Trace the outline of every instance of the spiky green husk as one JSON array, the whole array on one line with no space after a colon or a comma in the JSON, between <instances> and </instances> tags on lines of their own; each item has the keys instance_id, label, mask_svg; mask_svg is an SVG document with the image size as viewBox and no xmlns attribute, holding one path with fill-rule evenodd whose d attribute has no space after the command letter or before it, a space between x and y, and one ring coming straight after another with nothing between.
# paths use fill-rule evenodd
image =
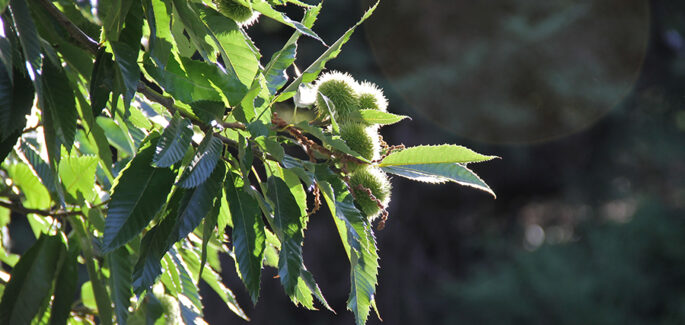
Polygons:
<instances>
[{"instance_id":1,"label":"spiky green husk","mask_svg":"<svg viewBox=\"0 0 685 325\"><path fill-rule=\"evenodd\" d=\"M365 125L358 123L351 122L349 123L340 124L340 136L347 144L351 149L358 153L363 157L369 160L373 160L379 153L380 149L378 137L378 133L374 130L369 128Z\"/></svg>"},{"instance_id":2,"label":"spiky green husk","mask_svg":"<svg viewBox=\"0 0 685 325\"><path fill-rule=\"evenodd\" d=\"M355 89L357 86L356 82L349 74L333 71L322 75L316 83L317 95L315 105L318 111L319 116L323 118L330 116L329 111L326 101L323 96L326 96L330 102L334 105L334 115L338 123L344 123L350 120L351 114L359 109L358 98Z\"/></svg>"},{"instance_id":3,"label":"spiky green husk","mask_svg":"<svg viewBox=\"0 0 685 325\"><path fill-rule=\"evenodd\" d=\"M253 18L253 11L249 8L243 5L232 0L214 0L215 5L216 4L218 11L228 18L230 18L239 24L245 23Z\"/></svg>"},{"instance_id":4,"label":"spiky green husk","mask_svg":"<svg viewBox=\"0 0 685 325\"><path fill-rule=\"evenodd\" d=\"M365 215L372 221L380 215L381 209L375 201L371 199L367 192L357 188L360 184L364 187L369 189L376 199L378 199L384 207L389 203L390 199L391 186L386 174L376 167L369 167L365 168L361 168L352 173L350 180L350 185L354 193L356 204Z\"/></svg>"},{"instance_id":5,"label":"spiky green husk","mask_svg":"<svg viewBox=\"0 0 685 325\"><path fill-rule=\"evenodd\" d=\"M357 89L359 104L360 109L373 109L382 111L387 112L388 102L383 93L381 89L376 85L370 82L367 81L360 83Z\"/></svg>"}]
</instances>

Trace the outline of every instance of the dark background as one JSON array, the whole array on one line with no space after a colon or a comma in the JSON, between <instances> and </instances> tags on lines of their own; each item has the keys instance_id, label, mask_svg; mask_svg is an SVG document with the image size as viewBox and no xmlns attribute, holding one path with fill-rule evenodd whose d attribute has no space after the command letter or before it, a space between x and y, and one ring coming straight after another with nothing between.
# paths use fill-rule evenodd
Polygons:
<instances>
[{"instance_id":1,"label":"dark background","mask_svg":"<svg viewBox=\"0 0 685 325\"><path fill-rule=\"evenodd\" d=\"M455 184L429 185L394 177L387 228L376 233L381 256L377 303L385 324L685 324L685 108L685 4L681 1L598 0L594 1L546 1L384 0L370 20L358 29L339 57L327 66L380 84L390 101L390 112L411 115L414 119L381 129L387 143L408 145L454 143L503 158L471 166L497 192L497 197ZM337 314L296 308L285 295L272 268L264 271L260 301L254 309L229 259L222 273L254 324L353 324L352 314L344 309L349 289L349 265L329 213L324 209L309 222L304 245L305 262ZM356 22L369 2L328 0L314 29L329 45ZM264 64L293 31L263 18L247 31L262 50ZM212 324L242 324L209 290L204 290L206 319ZM310 39L301 39L297 64L302 70L325 49ZM368 324L381 323L373 314Z\"/></svg>"}]
</instances>

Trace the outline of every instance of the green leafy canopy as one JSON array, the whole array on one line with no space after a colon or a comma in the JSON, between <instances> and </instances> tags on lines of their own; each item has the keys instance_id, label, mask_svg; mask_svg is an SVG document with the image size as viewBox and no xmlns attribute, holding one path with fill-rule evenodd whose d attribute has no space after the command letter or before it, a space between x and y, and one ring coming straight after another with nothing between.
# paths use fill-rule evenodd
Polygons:
<instances>
[{"instance_id":1,"label":"green leafy canopy","mask_svg":"<svg viewBox=\"0 0 685 325\"><path fill-rule=\"evenodd\" d=\"M141 0L84 1L0 0L0 179L0 226L5 234L11 218L27 217L36 241L21 255L10 254L5 237L0 243L0 324L113 324L171 322L191 324L203 321L200 281L206 283L226 305L226 311L248 320L233 290L246 290L255 305L259 298L263 273L276 276L293 303L312 310L320 306L333 311L302 256L308 220L328 212L340 236L330 243L343 246L350 262L349 297L346 305L359 325L364 324L375 306L379 261L374 225L381 227L387 219L387 196L371 183L351 189L349 178L361 169L384 181L387 173L431 183L454 182L495 194L466 164L494 159L457 145L406 147L385 145L378 133L382 126L410 120L408 116L386 112L387 101L376 85L365 84L382 108L369 104L369 93L363 108L359 97L345 98L347 113L336 112L337 97L317 91L320 80L337 74L324 73L327 62L337 57L358 28L376 10L377 2L337 39L325 40L317 33L316 21L325 4L312 5L296 0ZM237 8L289 29L290 36L272 53L264 53L254 44L249 23L234 20L228 11ZM295 115L297 107L309 107L307 90L326 100L326 112L302 111L296 121L279 117ZM222 261L231 258L244 287L228 288L222 278ZM362 146L345 133L347 123L355 123L366 141ZM299 52L316 58L300 73L295 64ZM303 37L325 46L323 52L310 54ZM367 216L360 202L377 202L379 213ZM346 78L350 89L361 89L353 77ZM325 201L329 211L316 213Z\"/></svg>"}]
</instances>

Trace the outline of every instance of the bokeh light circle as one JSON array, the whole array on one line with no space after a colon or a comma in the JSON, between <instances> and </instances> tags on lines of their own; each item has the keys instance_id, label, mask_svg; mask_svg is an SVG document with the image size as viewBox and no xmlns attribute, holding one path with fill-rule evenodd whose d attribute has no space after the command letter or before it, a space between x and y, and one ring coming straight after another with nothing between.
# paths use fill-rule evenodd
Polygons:
<instances>
[{"instance_id":1,"label":"bokeh light circle","mask_svg":"<svg viewBox=\"0 0 685 325\"><path fill-rule=\"evenodd\" d=\"M390 84L415 110L456 135L491 143L531 143L555 139L587 128L622 101L634 86L645 54L649 35L649 8L646 0L598 0L578 1L562 0L538 1L516 0L481 1L452 0L438 1L393 0L382 1L373 17L366 24L366 34L377 61Z\"/></svg>"}]
</instances>

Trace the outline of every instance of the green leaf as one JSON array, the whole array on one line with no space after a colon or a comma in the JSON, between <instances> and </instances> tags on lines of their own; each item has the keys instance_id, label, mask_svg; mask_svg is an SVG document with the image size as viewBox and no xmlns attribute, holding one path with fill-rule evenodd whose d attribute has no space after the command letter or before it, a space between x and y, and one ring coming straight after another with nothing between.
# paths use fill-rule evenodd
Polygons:
<instances>
[{"instance_id":1,"label":"green leaf","mask_svg":"<svg viewBox=\"0 0 685 325\"><path fill-rule=\"evenodd\" d=\"M98 14L103 22L104 39L115 41L119 39L119 35L123 28L126 17L132 2L132 0L112 0L108 2L108 9L98 3ZM102 15L105 15L103 20Z\"/></svg>"},{"instance_id":2,"label":"green leaf","mask_svg":"<svg viewBox=\"0 0 685 325\"><path fill-rule=\"evenodd\" d=\"M102 116L97 116L96 121L97 125L103 130L106 136L109 143L118 150L120 150L128 156L132 156L135 151L133 141L122 128L119 124L116 123L113 119Z\"/></svg>"},{"instance_id":3,"label":"green leaf","mask_svg":"<svg viewBox=\"0 0 685 325\"><path fill-rule=\"evenodd\" d=\"M9 0L0 0L0 14L2 14L5 10L8 4L9 4Z\"/></svg>"},{"instance_id":4,"label":"green leaf","mask_svg":"<svg viewBox=\"0 0 685 325\"><path fill-rule=\"evenodd\" d=\"M407 118L411 119L410 117L403 115L398 115L373 109L361 109L359 112L359 116L353 116L352 119L361 122L372 125L389 125L397 123Z\"/></svg>"},{"instance_id":5,"label":"green leaf","mask_svg":"<svg viewBox=\"0 0 685 325\"><path fill-rule=\"evenodd\" d=\"M183 188L193 188L203 183L212 173L222 154L223 144L219 138L213 136L212 133L208 133L199 145L191 163L184 171L178 182L178 185Z\"/></svg>"},{"instance_id":6,"label":"green leaf","mask_svg":"<svg viewBox=\"0 0 685 325\"><path fill-rule=\"evenodd\" d=\"M198 52L206 62L215 62L209 59L214 49L205 41L205 36L209 36L209 31L207 27L199 18L196 12L191 7L191 3L184 0L170 0L176 11L177 16L185 28L185 31ZM180 42L177 38L176 42Z\"/></svg>"},{"instance_id":7,"label":"green leaf","mask_svg":"<svg viewBox=\"0 0 685 325\"><path fill-rule=\"evenodd\" d=\"M66 190L70 194L75 198L79 198L79 192L87 202L95 201L98 192L94 189L96 169L98 164L98 158L91 156L78 156L73 154L62 158L59 164L59 175Z\"/></svg>"},{"instance_id":8,"label":"green leaf","mask_svg":"<svg viewBox=\"0 0 685 325\"><path fill-rule=\"evenodd\" d=\"M309 83L315 80L319 74L324 68L326 63L337 56L340 52L342 47L349 39L354 32L356 28L369 18L378 5L378 1L370 8L369 8L359 21L354 26L349 29L303 72L302 74L291 83L282 91L280 95L275 98L275 101L279 102L284 101L292 97L297 90L300 84L305 83Z\"/></svg>"},{"instance_id":9,"label":"green leaf","mask_svg":"<svg viewBox=\"0 0 685 325\"><path fill-rule=\"evenodd\" d=\"M31 79L26 75L26 71L6 66L0 60L0 140L7 141L13 146L18 138L17 131L22 131L26 124L26 115L30 114L30 111L33 104L34 94L34 88ZM13 72L10 74L6 71L9 69Z\"/></svg>"},{"instance_id":10,"label":"green leaf","mask_svg":"<svg viewBox=\"0 0 685 325\"><path fill-rule=\"evenodd\" d=\"M157 142L158 136L153 134L143 146L138 153L120 173L114 183L110 202L108 206L108 214L105 220L105 228L103 244L103 252L109 252L124 244L141 232L162 206L173 183L175 175L169 168L155 168L150 166Z\"/></svg>"},{"instance_id":11,"label":"green leaf","mask_svg":"<svg viewBox=\"0 0 685 325\"><path fill-rule=\"evenodd\" d=\"M273 137L262 137L255 138L255 140L262 148L265 152L270 153L272 157L278 161L282 161L285 156L285 151L282 145Z\"/></svg>"},{"instance_id":12,"label":"green leaf","mask_svg":"<svg viewBox=\"0 0 685 325\"><path fill-rule=\"evenodd\" d=\"M487 161L498 157L481 155L465 147L453 145L441 145L437 146L421 146L413 147L391 153L378 164L384 171L417 181L433 183L453 182L485 191L494 196L496 195L485 182L465 166L465 163Z\"/></svg>"},{"instance_id":13,"label":"green leaf","mask_svg":"<svg viewBox=\"0 0 685 325\"><path fill-rule=\"evenodd\" d=\"M48 189L48 191L54 194L55 201L64 202L64 195L62 186L58 185L56 177L52 170L36 151L36 149L27 142L22 141L19 149L23 155L24 159L34 172L40 179L41 183Z\"/></svg>"},{"instance_id":14,"label":"green leaf","mask_svg":"<svg viewBox=\"0 0 685 325\"><path fill-rule=\"evenodd\" d=\"M134 267L132 275L132 285L134 293L140 294L147 289L152 286L158 276L162 273L160 260L170 248L167 244L167 238L169 238L178 219L178 208L184 193L183 189L178 189L173 194L169 200L165 211L164 218L161 222L146 233L141 242L141 248L139 257Z\"/></svg>"},{"instance_id":15,"label":"green leaf","mask_svg":"<svg viewBox=\"0 0 685 325\"><path fill-rule=\"evenodd\" d=\"M323 40L314 32L308 27L306 25L296 21L294 21L288 17L283 13L276 10L267 2L263 0L259 0L252 3L252 8L268 17L273 19L281 23L296 29L300 33L310 37L319 41L325 46L327 46Z\"/></svg>"},{"instance_id":16,"label":"green leaf","mask_svg":"<svg viewBox=\"0 0 685 325\"><path fill-rule=\"evenodd\" d=\"M176 113L163 132L157 144L153 160L153 165L157 167L169 167L183 158L191 142L193 134L190 122L186 119L177 114Z\"/></svg>"},{"instance_id":17,"label":"green leaf","mask_svg":"<svg viewBox=\"0 0 685 325\"><path fill-rule=\"evenodd\" d=\"M212 248L209 244L210 240L215 239L214 232L215 228L217 227L218 217L223 199L223 188L220 189L221 193L219 195L220 197L213 201L213 205L209 213L205 216L202 229L202 237L201 256L199 274L202 275L208 257L209 251ZM216 249L212 249L212 253L216 253L218 259L218 252L216 252ZM218 234L223 237L223 231Z\"/></svg>"},{"instance_id":18,"label":"green leaf","mask_svg":"<svg viewBox=\"0 0 685 325\"><path fill-rule=\"evenodd\" d=\"M60 258L66 253L65 247L59 236L48 236L44 235L23 255L12 271L10 280L5 288L0 305L0 324L29 324L49 296Z\"/></svg>"},{"instance_id":19,"label":"green leaf","mask_svg":"<svg viewBox=\"0 0 685 325\"><path fill-rule=\"evenodd\" d=\"M266 238L264 230L264 225L259 204L252 196L242 189L243 181L230 172L229 173L224 184L233 223L232 237L233 241L233 248L239 273L250 294L253 303L256 304L259 295L261 271Z\"/></svg>"},{"instance_id":20,"label":"green leaf","mask_svg":"<svg viewBox=\"0 0 685 325\"><path fill-rule=\"evenodd\" d=\"M54 65L50 60L43 60L43 69L40 82L41 85L39 93L39 105L42 110L41 118L43 122L46 143L51 163L59 161L61 144L69 151L72 146L76 133L78 114L73 91L70 86L70 83L63 69L59 66Z\"/></svg>"},{"instance_id":21,"label":"green leaf","mask_svg":"<svg viewBox=\"0 0 685 325\"><path fill-rule=\"evenodd\" d=\"M195 8L198 13L200 18L204 23L217 42L221 55L225 55L228 60L223 63L227 65L228 75L230 78L234 74L246 88L251 86L256 74L259 69L259 61L260 57L259 53L254 51L246 36L233 20L206 6L198 4Z\"/></svg>"},{"instance_id":22,"label":"green leaf","mask_svg":"<svg viewBox=\"0 0 685 325\"><path fill-rule=\"evenodd\" d=\"M295 61L297 50L297 43L290 43L292 44L287 44L280 50L274 54L265 69L264 74L267 81L268 88L270 93L274 94L285 85L288 79L288 76L286 71Z\"/></svg>"},{"instance_id":23,"label":"green leaf","mask_svg":"<svg viewBox=\"0 0 685 325\"><path fill-rule=\"evenodd\" d=\"M317 299L325 308L334 313L336 312L330 307L323 295L321 290L318 285L315 281L313 276L303 265L302 269L301 278Z\"/></svg>"},{"instance_id":24,"label":"green leaf","mask_svg":"<svg viewBox=\"0 0 685 325\"><path fill-rule=\"evenodd\" d=\"M378 272L378 258L375 238L370 224L354 205L352 196L345 185L338 177L330 176L320 176L319 185L322 193L330 209L347 254L351 264L351 286L350 295L347 302L347 308L355 314L356 323L360 325L365 323L370 311L376 288Z\"/></svg>"},{"instance_id":25,"label":"green leaf","mask_svg":"<svg viewBox=\"0 0 685 325\"><path fill-rule=\"evenodd\" d=\"M60 324L66 324L77 289L78 269L77 259L80 252L80 247L77 240L70 240L68 253L65 257L59 270L58 276L56 280L54 292L54 298L51 309L49 324L53 325Z\"/></svg>"},{"instance_id":26,"label":"green leaf","mask_svg":"<svg viewBox=\"0 0 685 325\"><path fill-rule=\"evenodd\" d=\"M282 49L275 53L273 55L271 59L264 69L263 75L265 77L270 94L273 95L284 86L288 79L288 76L286 71L295 61L297 50L297 42L301 34L299 31L295 31L285 44ZM318 6L312 7L306 10L305 16L302 21L302 25L308 28L311 28L320 10L322 2Z\"/></svg>"},{"instance_id":27,"label":"green leaf","mask_svg":"<svg viewBox=\"0 0 685 325\"><path fill-rule=\"evenodd\" d=\"M379 164L380 167L431 164L454 163L468 163L485 161L497 158L496 156L488 156L477 153L463 146L452 145L444 144L446 145L426 146L418 146L412 147L399 151L395 151L383 159Z\"/></svg>"},{"instance_id":28,"label":"green leaf","mask_svg":"<svg viewBox=\"0 0 685 325\"><path fill-rule=\"evenodd\" d=\"M46 188L41 183L38 178L34 175L28 165L24 164L15 164L7 166L6 170L14 185L18 187L24 195L25 198L23 204L26 208L42 209L46 209L50 207L50 196Z\"/></svg>"},{"instance_id":29,"label":"green leaf","mask_svg":"<svg viewBox=\"0 0 685 325\"><path fill-rule=\"evenodd\" d=\"M95 296L91 281L86 281L81 287L81 299L84 306L93 310L96 310L97 308Z\"/></svg>"},{"instance_id":30,"label":"green leaf","mask_svg":"<svg viewBox=\"0 0 685 325\"><path fill-rule=\"evenodd\" d=\"M28 63L34 75L38 75L41 70L42 62L40 40L33 20L30 14L29 9L25 0L10 0L10 10L23 52L24 58Z\"/></svg>"},{"instance_id":31,"label":"green leaf","mask_svg":"<svg viewBox=\"0 0 685 325\"><path fill-rule=\"evenodd\" d=\"M435 163L433 164L395 165L380 168L386 172L414 180L424 182L433 183L454 182L462 185L472 187L487 192L496 197L495 193L492 190L483 180L465 166L458 163Z\"/></svg>"},{"instance_id":32,"label":"green leaf","mask_svg":"<svg viewBox=\"0 0 685 325\"><path fill-rule=\"evenodd\" d=\"M117 323L125 325L127 322L129 312L128 311L130 304L130 299L132 296L131 284L132 278L132 269L128 251L126 247L121 247L106 256L109 265L110 275L109 282L112 301L114 304L114 309L117 319Z\"/></svg>"},{"instance_id":33,"label":"green leaf","mask_svg":"<svg viewBox=\"0 0 685 325\"><path fill-rule=\"evenodd\" d=\"M21 136L22 135L22 131L21 130L17 130L14 134L9 135L5 140L0 141L0 163L4 161L4 160L12 151L16 143Z\"/></svg>"},{"instance_id":34,"label":"green leaf","mask_svg":"<svg viewBox=\"0 0 685 325\"><path fill-rule=\"evenodd\" d=\"M115 65L112 54L106 51L106 47L103 47L98 50L91 75L89 92L92 112L95 116L99 115L102 110L106 105L109 99L110 94L114 88L114 81Z\"/></svg>"},{"instance_id":35,"label":"green leaf","mask_svg":"<svg viewBox=\"0 0 685 325\"><path fill-rule=\"evenodd\" d=\"M192 312L197 315L202 315L202 303L198 288L194 280L186 263L191 262L181 258L176 250L177 249L171 249L169 253L175 266L179 272L182 289L182 294L188 298L192 303ZM182 313L187 324L197 324L197 323L186 318L186 313Z\"/></svg>"},{"instance_id":36,"label":"green leaf","mask_svg":"<svg viewBox=\"0 0 685 325\"><path fill-rule=\"evenodd\" d=\"M141 46L141 41L143 30L143 16L142 5L140 1L127 0L129 3L129 8L124 21L124 27L119 36L118 41L128 44L132 48L138 50Z\"/></svg>"},{"instance_id":37,"label":"green leaf","mask_svg":"<svg viewBox=\"0 0 685 325\"><path fill-rule=\"evenodd\" d=\"M190 103L191 109L193 113L203 122L211 125L213 121L221 121L226 110L225 104L220 101L213 101L203 100Z\"/></svg>"},{"instance_id":38,"label":"green leaf","mask_svg":"<svg viewBox=\"0 0 685 325\"><path fill-rule=\"evenodd\" d=\"M216 273L212 268L206 268L201 277L209 286L216 293L217 293L222 300L233 313L245 320L248 321L250 320L242 309L239 305L233 292L223 284L220 274Z\"/></svg>"},{"instance_id":39,"label":"green leaf","mask_svg":"<svg viewBox=\"0 0 685 325\"><path fill-rule=\"evenodd\" d=\"M287 184L279 177L271 176L267 181L267 197L272 202L274 210L274 215L273 224L275 225L274 230L281 243L281 247L278 264L280 281L289 297L294 294L303 263L302 254L303 230L301 219L301 211L297 201L291 192Z\"/></svg>"},{"instance_id":40,"label":"green leaf","mask_svg":"<svg viewBox=\"0 0 685 325\"><path fill-rule=\"evenodd\" d=\"M114 59L117 65L119 72L118 76L122 79L125 88L124 95L124 103L125 107L128 107L136 92L140 77L140 68L137 63L138 55L138 48L132 48L129 44L122 42L110 42L111 48L114 55Z\"/></svg>"},{"instance_id":41,"label":"green leaf","mask_svg":"<svg viewBox=\"0 0 685 325\"><path fill-rule=\"evenodd\" d=\"M173 244L181 240L198 227L205 216L210 213L215 203L221 198L222 186L226 172L225 164L221 163L217 166L209 179L193 189L177 191L171 198L164 219L144 236L141 246L141 255L134 269L134 286L136 293L141 292L153 284L155 278L162 273L160 261L166 252L172 248Z\"/></svg>"}]
</instances>

